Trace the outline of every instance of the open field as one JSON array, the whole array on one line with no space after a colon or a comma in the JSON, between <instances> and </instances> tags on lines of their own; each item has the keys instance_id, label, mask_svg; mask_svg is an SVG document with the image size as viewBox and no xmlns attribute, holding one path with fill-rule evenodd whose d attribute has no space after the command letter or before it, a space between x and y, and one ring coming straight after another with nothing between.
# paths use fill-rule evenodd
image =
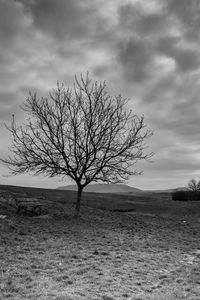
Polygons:
<instances>
[{"instance_id":1,"label":"open field","mask_svg":"<svg viewBox=\"0 0 200 300\"><path fill-rule=\"evenodd\" d=\"M67 191L0 186L0 194L7 189L7 193L26 193L31 196L42 197L47 215L32 217L16 215L12 207L7 206L5 202L0 201L0 215L6 215L6 218L0 217L0 299L26 300L24 299L59 300L109 300L120 299L145 300L151 299L160 300L164 299L168 300L185 299L189 300L200 299L200 202L173 202L168 194L147 195L143 197L127 195L84 193L81 215L77 220L73 218L73 203L76 197L76 193Z\"/></svg>"}]
</instances>

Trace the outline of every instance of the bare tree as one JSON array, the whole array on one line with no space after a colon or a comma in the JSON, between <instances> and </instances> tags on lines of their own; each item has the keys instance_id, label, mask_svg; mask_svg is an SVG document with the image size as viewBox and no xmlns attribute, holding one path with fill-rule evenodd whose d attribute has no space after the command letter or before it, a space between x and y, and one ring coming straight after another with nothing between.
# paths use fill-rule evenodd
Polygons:
<instances>
[{"instance_id":1,"label":"bare tree","mask_svg":"<svg viewBox=\"0 0 200 300\"><path fill-rule=\"evenodd\" d=\"M188 184L188 189L192 191L200 191L200 181L196 181L195 179L191 179Z\"/></svg>"},{"instance_id":2,"label":"bare tree","mask_svg":"<svg viewBox=\"0 0 200 300\"><path fill-rule=\"evenodd\" d=\"M91 182L98 181L109 183L120 183L125 181L132 175L137 175L142 173L135 169L135 164L140 160L145 160L151 157L153 153L145 154L145 140L152 135L152 131L146 129L144 122L144 116L139 117L130 110L126 110L127 99L125 99L120 95L112 97L107 93L105 82L95 82L91 80L88 75L84 79L82 75L79 80L75 76L75 82L72 88L65 88L64 84L57 83L57 87L51 92L47 98L42 97L38 98L36 93L29 93L29 96L23 104L22 108L28 115L26 122L17 128L13 115L13 120L10 126L7 126L13 137L11 149L12 155L4 159L0 159L11 169L13 175L30 171L33 175L44 174L52 177L60 175L69 177L76 182L78 189L76 207L76 215L78 215L80 210L81 197L83 189Z\"/></svg>"}]
</instances>

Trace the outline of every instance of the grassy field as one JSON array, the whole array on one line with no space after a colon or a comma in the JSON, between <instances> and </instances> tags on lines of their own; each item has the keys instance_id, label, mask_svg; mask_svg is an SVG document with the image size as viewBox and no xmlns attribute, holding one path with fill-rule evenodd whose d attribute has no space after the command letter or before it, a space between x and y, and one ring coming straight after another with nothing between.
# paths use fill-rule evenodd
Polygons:
<instances>
[{"instance_id":1,"label":"grassy field","mask_svg":"<svg viewBox=\"0 0 200 300\"><path fill-rule=\"evenodd\" d=\"M59 300L105 300L124 299L133 300L164 299L168 300L185 299L189 300L200 299L200 202L173 202L168 194L150 194L143 197L127 195L84 193L81 214L79 219L73 219L74 208L73 204L76 198L76 193L58 190L51 190L5 186L0 186L0 299L26 300L24 299ZM12 194L25 193L29 196L41 197L46 211L45 215L32 217L17 215L14 209L1 199L1 194L7 195Z\"/></svg>"}]
</instances>

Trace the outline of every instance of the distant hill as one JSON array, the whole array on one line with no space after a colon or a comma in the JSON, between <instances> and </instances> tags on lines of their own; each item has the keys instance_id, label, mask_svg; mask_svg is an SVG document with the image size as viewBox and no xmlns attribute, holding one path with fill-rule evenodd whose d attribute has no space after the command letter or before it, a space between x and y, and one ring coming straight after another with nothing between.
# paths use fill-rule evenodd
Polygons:
<instances>
[{"instance_id":1,"label":"distant hill","mask_svg":"<svg viewBox=\"0 0 200 300\"><path fill-rule=\"evenodd\" d=\"M189 190L185 187L180 187L171 189L155 190L143 190L129 186L130 185L120 184L90 184L84 188L84 192L88 192L105 193L116 193L120 194L124 193L133 194L138 194L161 193L171 193L177 191L184 191ZM62 190L77 191L77 186L75 185L69 185L65 186L61 186L56 189Z\"/></svg>"},{"instance_id":2,"label":"distant hill","mask_svg":"<svg viewBox=\"0 0 200 300\"><path fill-rule=\"evenodd\" d=\"M178 191L186 191L189 189L185 187L179 187L177 188L170 189L160 190L145 190L145 192L160 193L170 193Z\"/></svg>"},{"instance_id":3,"label":"distant hill","mask_svg":"<svg viewBox=\"0 0 200 300\"><path fill-rule=\"evenodd\" d=\"M86 192L105 193L142 193L144 192L140 189L136 188L123 184L91 184L87 186L86 186L84 190ZM69 185L65 186L61 186L56 189L63 190L77 191L77 186L75 185Z\"/></svg>"}]
</instances>

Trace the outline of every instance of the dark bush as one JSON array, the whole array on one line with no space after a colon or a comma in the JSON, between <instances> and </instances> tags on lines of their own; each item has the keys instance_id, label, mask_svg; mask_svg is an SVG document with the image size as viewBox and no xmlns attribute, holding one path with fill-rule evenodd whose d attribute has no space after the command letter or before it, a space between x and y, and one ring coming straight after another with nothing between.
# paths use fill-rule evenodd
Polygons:
<instances>
[{"instance_id":1,"label":"dark bush","mask_svg":"<svg viewBox=\"0 0 200 300\"><path fill-rule=\"evenodd\" d=\"M177 201L200 201L200 191L177 191L172 193L172 200Z\"/></svg>"},{"instance_id":2,"label":"dark bush","mask_svg":"<svg viewBox=\"0 0 200 300\"><path fill-rule=\"evenodd\" d=\"M175 191L177 192L173 192L172 195L172 200L177 201L188 201L187 194L187 192L185 191Z\"/></svg>"},{"instance_id":3,"label":"dark bush","mask_svg":"<svg viewBox=\"0 0 200 300\"><path fill-rule=\"evenodd\" d=\"M200 201L200 191L191 191L187 192L188 194L188 201Z\"/></svg>"}]
</instances>

